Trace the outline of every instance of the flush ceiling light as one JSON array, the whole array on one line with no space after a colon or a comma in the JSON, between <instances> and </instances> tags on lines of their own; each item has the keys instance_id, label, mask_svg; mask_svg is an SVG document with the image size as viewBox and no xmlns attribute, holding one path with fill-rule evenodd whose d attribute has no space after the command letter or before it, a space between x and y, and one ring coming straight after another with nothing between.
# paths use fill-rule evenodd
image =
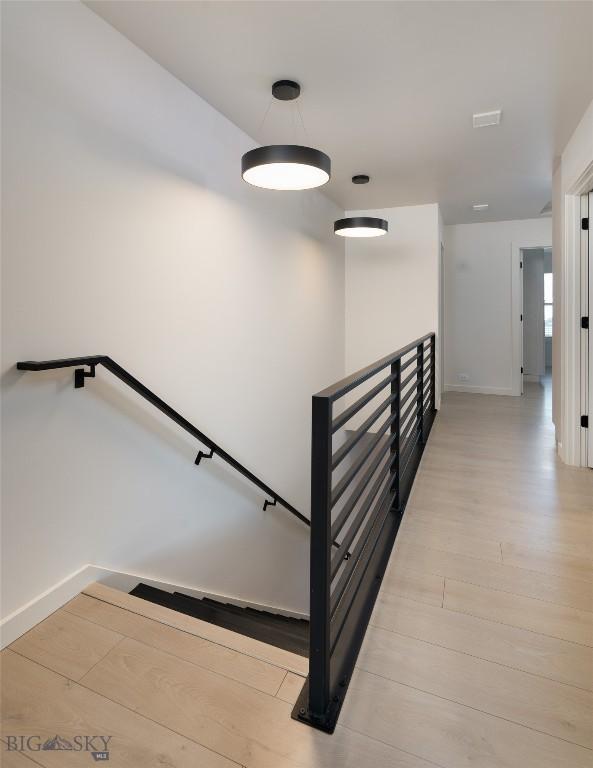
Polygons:
<instances>
[{"instance_id":1,"label":"flush ceiling light","mask_svg":"<svg viewBox=\"0 0 593 768\"><path fill-rule=\"evenodd\" d=\"M360 216L358 217L351 217L340 219L334 222L334 233L341 236L348 237L374 237L384 235L388 232L388 222L384 219L373 217Z\"/></svg>"},{"instance_id":2,"label":"flush ceiling light","mask_svg":"<svg viewBox=\"0 0 593 768\"><path fill-rule=\"evenodd\" d=\"M477 113L473 114L473 128L479 128L491 126L500 125L502 110L489 111L491 112Z\"/></svg>"},{"instance_id":3,"label":"flush ceiling light","mask_svg":"<svg viewBox=\"0 0 593 768\"><path fill-rule=\"evenodd\" d=\"M478 212L486 210L489 206L486 202L481 204L476 204L472 205L472 209L476 212Z\"/></svg>"},{"instance_id":4,"label":"flush ceiling light","mask_svg":"<svg viewBox=\"0 0 593 768\"><path fill-rule=\"evenodd\" d=\"M293 144L289 145L278 144L259 147L244 154L242 158L242 178L251 185L272 190L303 190L321 186L329 181L331 173L331 162L329 156L321 151L310 147ZM294 101L300 94L300 84L290 80L281 80L274 83L272 89L272 96L281 101Z\"/></svg>"}]
</instances>

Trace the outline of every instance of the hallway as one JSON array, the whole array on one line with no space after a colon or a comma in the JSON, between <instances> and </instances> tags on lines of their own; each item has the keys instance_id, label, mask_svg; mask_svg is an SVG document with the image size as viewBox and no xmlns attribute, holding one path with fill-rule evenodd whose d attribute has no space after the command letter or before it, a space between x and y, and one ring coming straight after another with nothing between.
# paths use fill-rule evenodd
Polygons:
<instances>
[{"instance_id":1,"label":"hallway","mask_svg":"<svg viewBox=\"0 0 593 768\"><path fill-rule=\"evenodd\" d=\"M441 765L514 766L591 766L593 755L572 745L593 748L593 612L593 575L591 557L593 502L593 472L566 467L555 456L549 379L543 385L528 383L522 398L446 393L428 445L357 667L374 676L359 675L349 695L342 722Z\"/></svg>"},{"instance_id":2,"label":"hallway","mask_svg":"<svg viewBox=\"0 0 593 768\"><path fill-rule=\"evenodd\" d=\"M303 682L307 660L97 584L4 650L3 735L36 733L51 737L76 731L111 734L110 763L115 766L220 766L336 768L582 768L590 768L593 759L592 700L593 675L591 533L593 473L564 467L555 459L549 399L539 385L528 384L524 398L447 394L430 438L337 729L331 737L290 720L290 710ZM7 765L86 766L89 755L41 751L9 756Z\"/></svg>"}]
</instances>

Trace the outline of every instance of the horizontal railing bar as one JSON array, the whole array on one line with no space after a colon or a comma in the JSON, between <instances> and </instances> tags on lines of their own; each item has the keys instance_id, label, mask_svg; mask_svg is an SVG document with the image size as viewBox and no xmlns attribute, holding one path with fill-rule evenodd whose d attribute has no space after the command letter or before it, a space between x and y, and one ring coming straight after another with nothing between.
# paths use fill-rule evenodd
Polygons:
<instances>
[{"instance_id":1,"label":"horizontal railing bar","mask_svg":"<svg viewBox=\"0 0 593 768\"><path fill-rule=\"evenodd\" d=\"M418 425L418 419L420 415L420 404L421 403L417 402L417 406L411 415L411 417L405 424L402 428L400 432L401 437L400 446L403 446L406 441L410 435Z\"/></svg>"},{"instance_id":2,"label":"horizontal railing bar","mask_svg":"<svg viewBox=\"0 0 593 768\"><path fill-rule=\"evenodd\" d=\"M343 571L330 598L330 618L333 616L340 601L347 587L353 571L359 561L361 553L368 541L372 531L379 519L388 499L394 495L388 484L381 494L377 501L358 542L355 547L350 558L346 563ZM384 513L383 518L387 515Z\"/></svg>"},{"instance_id":3,"label":"horizontal railing bar","mask_svg":"<svg viewBox=\"0 0 593 768\"><path fill-rule=\"evenodd\" d=\"M406 385L411 382L411 381L417 377L417 368L411 372L402 382L400 388L401 391L403 391Z\"/></svg>"},{"instance_id":4,"label":"horizontal railing bar","mask_svg":"<svg viewBox=\"0 0 593 768\"><path fill-rule=\"evenodd\" d=\"M383 389L396 379L396 375L390 375L384 379L366 393L353 404L347 408L344 412L335 418L332 423L332 433L334 433L347 422L360 410L366 405Z\"/></svg>"},{"instance_id":5,"label":"horizontal railing bar","mask_svg":"<svg viewBox=\"0 0 593 768\"><path fill-rule=\"evenodd\" d=\"M413 416L407 423L404 429L401 434L401 439L400 446L402 449L406 441L412 433L418 426L419 422L419 418L421 414L420 409L415 411Z\"/></svg>"},{"instance_id":6,"label":"horizontal railing bar","mask_svg":"<svg viewBox=\"0 0 593 768\"><path fill-rule=\"evenodd\" d=\"M408 406L405 412L401 415L400 420L400 433L403 432L404 426L408 417L417 407L418 394L416 391L416 396L413 400Z\"/></svg>"},{"instance_id":7,"label":"horizontal railing bar","mask_svg":"<svg viewBox=\"0 0 593 768\"><path fill-rule=\"evenodd\" d=\"M404 363L402 363L401 368L402 371L406 369L410 365L414 362L419 359L420 355L418 352L417 354L410 358Z\"/></svg>"},{"instance_id":8,"label":"horizontal railing bar","mask_svg":"<svg viewBox=\"0 0 593 768\"><path fill-rule=\"evenodd\" d=\"M336 486L332 493L330 506L333 508L348 487L351 482L366 462L371 454L380 444L382 436L385 432L396 419L398 413L392 413L378 429L372 441L369 441L369 446L353 464Z\"/></svg>"},{"instance_id":9,"label":"horizontal railing bar","mask_svg":"<svg viewBox=\"0 0 593 768\"><path fill-rule=\"evenodd\" d=\"M397 397L397 393L394 393L381 403L379 406L363 423L346 442L332 457L332 471L336 468L351 450L359 441L368 430L371 425L376 421L383 412Z\"/></svg>"},{"instance_id":10,"label":"horizontal railing bar","mask_svg":"<svg viewBox=\"0 0 593 768\"><path fill-rule=\"evenodd\" d=\"M333 401L338 399L371 377L396 361L422 343L431 339L433 334L429 333L422 337L401 348L393 353L377 361L321 391L314 396L320 397L326 397Z\"/></svg>"},{"instance_id":11,"label":"horizontal railing bar","mask_svg":"<svg viewBox=\"0 0 593 768\"><path fill-rule=\"evenodd\" d=\"M213 441L122 367L108 356L100 355L38 362L32 361L21 362L17 363L17 369L21 370L38 371L87 365L91 366L102 365L114 375L165 415L200 442L212 450L220 458L249 480L253 484L285 508L309 527L311 522L294 507Z\"/></svg>"},{"instance_id":12,"label":"horizontal railing bar","mask_svg":"<svg viewBox=\"0 0 593 768\"><path fill-rule=\"evenodd\" d=\"M405 441L402 442L400 454L400 467L402 464L404 455L405 455L410 445L414 440L416 436L419 432L418 428L419 426L418 420L410 430L406 436Z\"/></svg>"},{"instance_id":13,"label":"horizontal railing bar","mask_svg":"<svg viewBox=\"0 0 593 768\"><path fill-rule=\"evenodd\" d=\"M350 516L356 504L361 496L384 456L383 450L379 450L376 455L351 494L343 508L339 513L334 522L331 531L332 539L336 540L344 525ZM391 436L386 444L385 448L390 450L392 445L397 440L398 436L396 433Z\"/></svg>"},{"instance_id":14,"label":"horizontal railing bar","mask_svg":"<svg viewBox=\"0 0 593 768\"><path fill-rule=\"evenodd\" d=\"M409 461L414 452L414 449L417 445L421 438L421 434L419 430L406 448L407 454L404 461L403 453L402 455L401 470L401 478L405 475Z\"/></svg>"},{"instance_id":15,"label":"horizontal railing bar","mask_svg":"<svg viewBox=\"0 0 593 768\"><path fill-rule=\"evenodd\" d=\"M413 386L412 386L401 399L400 402L400 409L404 407L404 406L412 396L418 393L417 387Z\"/></svg>"},{"instance_id":16,"label":"horizontal railing bar","mask_svg":"<svg viewBox=\"0 0 593 768\"><path fill-rule=\"evenodd\" d=\"M425 403L428 399L433 399L434 395L432 382L430 382L425 389L425 395L426 395L424 399Z\"/></svg>"},{"instance_id":17,"label":"horizontal railing bar","mask_svg":"<svg viewBox=\"0 0 593 768\"><path fill-rule=\"evenodd\" d=\"M395 458L395 454L390 454L389 460L380 469L375 480L349 528L344 538L340 543L340 547L349 549L373 502L381 486L387 478L391 482L391 473ZM331 566L331 579L333 580L340 566L344 561L343 555L339 552L332 557Z\"/></svg>"},{"instance_id":18,"label":"horizontal railing bar","mask_svg":"<svg viewBox=\"0 0 593 768\"><path fill-rule=\"evenodd\" d=\"M405 429L401 432L400 451L401 455L401 450L404 446L406 441L412 432L417 428L418 424L418 419L420 415L420 411L415 411L413 415L410 419L405 426Z\"/></svg>"}]
</instances>

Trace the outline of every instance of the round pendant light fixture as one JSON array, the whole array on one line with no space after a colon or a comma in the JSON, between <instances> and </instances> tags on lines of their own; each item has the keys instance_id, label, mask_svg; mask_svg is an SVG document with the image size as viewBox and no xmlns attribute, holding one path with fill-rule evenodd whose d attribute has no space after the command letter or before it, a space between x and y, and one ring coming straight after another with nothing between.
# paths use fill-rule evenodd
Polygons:
<instances>
[{"instance_id":1,"label":"round pendant light fixture","mask_svg":"<svg viewBox=\"0 0 593 768\"><path fill-rule=\"evenodd\" d=\"M242 158L242 178L251 185L270 190L304 190L321 186L329 181L331 174L331 161L328 155L321 151L310 147L293 144L289 145L280 144L259 147L244 154ZM300 85L292 80L279 80L272 85L272 96L281 101L293 101L300 95Z\"/></svg>"},{"instance_id":2,"label":"round pendant light fixture","mask_svg":"<svg viewBox=\"0 0 593 768\"><path fill-rule=\"evenodd\" d=\"M334 233L341 236L348 237L374 237L384 235L388 232L388 222L381 218L361 216L340 219L334 222Z\"/></svg>"},{"instance_id":3,"label":"round pendant light fixture","mask_svg":"<svg viewBox=\"0 0 593 768\"><path fill-rule=\"evenodd\" d=\"M309 189L321 186L330 180L331 162L329 156L317 149L298 145L270 145L257 148L244 154L242 158L242 177L248 183L258 187L274 190L300 190Z\"/></svg>"}]
</instances>

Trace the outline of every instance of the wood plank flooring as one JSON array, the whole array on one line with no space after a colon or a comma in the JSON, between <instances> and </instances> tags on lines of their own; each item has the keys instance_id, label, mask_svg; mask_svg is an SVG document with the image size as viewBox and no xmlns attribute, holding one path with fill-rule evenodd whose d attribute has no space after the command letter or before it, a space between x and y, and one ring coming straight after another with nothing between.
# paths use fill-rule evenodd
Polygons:
<instances>
[{"instance_id":1,"label":"wood plank flooring","mask_svg":"<svg viewBox=\"0 0 593 768\"><path fill-rule=\"evenodd\" d=\"M331 737L290 720L290 710L303 684L306 662L298 656L95 584L2 652L2 765L8 768L90 766L94 760L85 751L5 751L10 738L35 734L41 739L89 734L111 735L109 765L131 768L232 768L593 768L593 472L565 467L555 457L548 391L530 383L523 398L447 394L432 433L357 664L338 727Z\"/></svg>"}]
</instances>

